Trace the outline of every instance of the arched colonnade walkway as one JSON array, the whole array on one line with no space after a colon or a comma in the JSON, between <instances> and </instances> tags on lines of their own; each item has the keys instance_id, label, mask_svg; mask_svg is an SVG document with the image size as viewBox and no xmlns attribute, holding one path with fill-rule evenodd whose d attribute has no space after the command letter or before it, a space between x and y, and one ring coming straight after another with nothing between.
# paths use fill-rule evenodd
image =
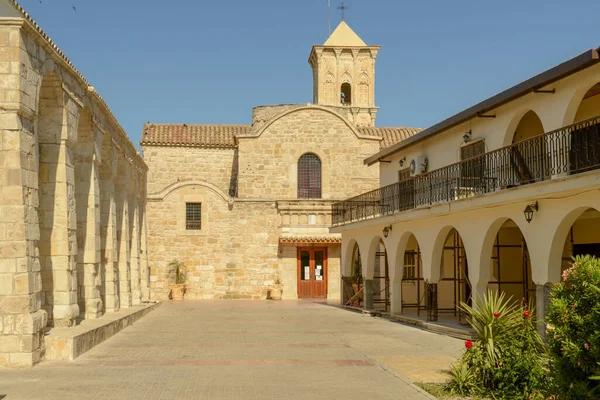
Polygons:
<instances>
[{"instance_id":1,"label":"arched colonnade walkway","mask_svg":"<svg viewBox=\"0 0 600 400\"><path fill-rule=\"evenodd\" d=\"M489 208L459 212L449 215L369 227L343 233L342 250L342 276L352 275L352 264L359 254L364 288L364 308L369 309L382 308L376 301L384 287L377 282L383 271L387 282L389 311L392 315L419 311L433 321L442 313L462 318L459 307L461 302L469 302L475 296L481 296L488 290L500 290L519 302L535 302L539 313L544 314L550 286L560 281L562 271L568 267L572 256L582 254L600 255L600 197L596 190L566 198L537 199L538 208L529 224L526 220L523 210L531 203L525 201Z\"/></svg>"}]
</instances>

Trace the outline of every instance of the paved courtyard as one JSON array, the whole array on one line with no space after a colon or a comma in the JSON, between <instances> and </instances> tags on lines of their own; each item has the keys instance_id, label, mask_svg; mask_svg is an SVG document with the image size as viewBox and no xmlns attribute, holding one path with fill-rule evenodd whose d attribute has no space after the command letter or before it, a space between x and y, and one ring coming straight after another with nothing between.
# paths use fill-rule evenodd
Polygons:
<instances>
[{"instance_id":1,"label":"paved courtyard","mask_svg":"<svg viewBox=\"0 0 600 400\"><path fill-rule=\"evenodd\" d=\"M167 302L139 321L72 362L45 362L30 370L0 370L0 399L4 394L6 400L29 399L307 399L428 399L397 374L418 381L440 380L440 373L461 351L462 341L309 301L184 301Z\"/></svg>"}]
</instances>

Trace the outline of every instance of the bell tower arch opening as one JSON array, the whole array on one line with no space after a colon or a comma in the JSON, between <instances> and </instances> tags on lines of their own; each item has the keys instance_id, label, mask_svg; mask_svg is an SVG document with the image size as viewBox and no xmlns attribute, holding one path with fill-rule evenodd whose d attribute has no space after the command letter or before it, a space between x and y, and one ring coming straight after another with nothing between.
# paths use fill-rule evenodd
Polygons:
<instances>
[{"instance_id":1,"label":"bell tower arch opening","mask_svg":"<svg viewBox=\"0 0 600 400\"><path fill-rule=\"evenodd\" d=\"M352 87L350 83L346 82L343 82L341 86L341 104L347 106L351 105L352 103Z\"/></svg>"}]
</instances>

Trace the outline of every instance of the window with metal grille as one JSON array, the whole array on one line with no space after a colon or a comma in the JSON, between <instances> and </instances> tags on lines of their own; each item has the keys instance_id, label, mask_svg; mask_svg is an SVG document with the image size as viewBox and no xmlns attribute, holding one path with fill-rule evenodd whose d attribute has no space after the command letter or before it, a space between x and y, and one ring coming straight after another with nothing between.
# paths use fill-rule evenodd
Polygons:
<instances>
[{"instance_id":1,"label":"window with metal grille","mask_svg":"<svg viewBox=\"0 0 600 400\"><path fill-rule=\"evenodd\" d=\"M403 279L414 279L416 276L416 260L417 254L413 251L406 251L404 257Z\"/></svg>"},{"instance_id":2,"label":"window with metal grille","mask_svg":"<svg viewBox=\"0 0 600 400\"><path fill-rule=\"evenodd\" d=\"M186 230L201 230L201 203L186 203Z\"/></svg>"},{"instance_id":3,"label":"window with metal grille","mask_svg":"<svg viewBox=\"0 0 600 400\"><path fill-rule=\"evenodd\" d=\"M299 158L298 165L298 198L321 198L321 161L317 155L310 153L308 153Z\"/></svg>"}]
</instances>

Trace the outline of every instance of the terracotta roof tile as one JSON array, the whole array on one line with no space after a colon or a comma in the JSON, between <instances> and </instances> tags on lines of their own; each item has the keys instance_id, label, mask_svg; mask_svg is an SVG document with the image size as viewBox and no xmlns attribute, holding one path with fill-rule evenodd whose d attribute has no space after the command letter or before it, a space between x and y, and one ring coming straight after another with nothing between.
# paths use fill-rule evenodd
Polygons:
<instances>
[{"instance_id":1,"label":"terracotta roof tile","mask_svg":"<svg viewBox=\"0 0 600 400\"><path fill-rule=\"evenodd\" d=\"M300 243L311 244L330 243L341 243L341 237L337 236L281 236L280 239L280 243Z\"/></svg>"},{"instance_id":2,"label":"terracotta roof tile","mask_svg":"<svg viewBox=\"0 0 600 400\"><path fill-rule=\"evenodd\" d=\"M250 125L221 125L187 124L153 124L149 123L144 126L141 145L157 145L180 146L205 147L214 148L232 148L236 147L235 136L249 133L250 129Z\"/></svg>"},{"instance_id":3,"label":"terracotta roof tile","mask_svg":"<svg viewBox=\"0 0 600 400\"><path fill-rule=\"evenodd\" d=\"M402 127L370 127L368 128L359 128L360 133L365 135L374 136L380 136L383 138L380 144L380 148L383 149L388 147L396 143L403 141L416 134L422 130L422 128Z\"/></svg>"}]
</instances>

